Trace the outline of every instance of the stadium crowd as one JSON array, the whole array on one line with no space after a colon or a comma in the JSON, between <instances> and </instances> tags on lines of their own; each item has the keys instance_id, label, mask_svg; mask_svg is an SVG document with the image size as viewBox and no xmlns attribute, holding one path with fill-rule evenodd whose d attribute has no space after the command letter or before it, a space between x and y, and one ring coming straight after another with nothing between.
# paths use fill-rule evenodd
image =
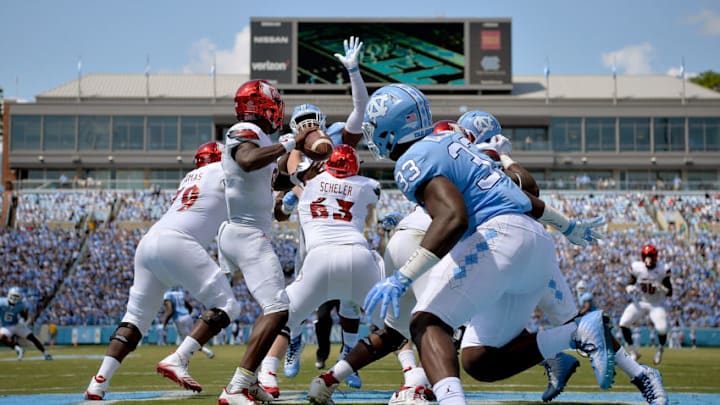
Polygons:
<instances>
[{"instance_id":1,"label":"stadium crowd","mask_svg":"<svg viewBox=\"0 0 720 405\"><path fill-rule=\"evenodd\" d=\"M172 192L143 192L70 191L64 192L25 192L21 194L17 228L0 228L0 250L4 264L2 268L3 290L17 284L27 292L28 301L37 306L35 324L78 325L113 325L121 318L132 281L134 251L145 229L127 230L117 225L123 222L154 221L159 217L173 196ZM572 216L581 217L604 213L610 224L628 224L627 229L611 230L599 244L583 248L571 245L559 233L555 233L559 263L571 286L584 279L596 298L598 306L607 310L617 321L630 298L625 291L630 261L639 259L639 246L648 242L658 246L662 259L671 266L674 293L666 305L671 323L678 321L681 326L720 327L720 282L717 277L720 271L720 234L706 230L720 219L718 195L686 194L659 196L648 193L544 193L543 199ZM108 212L118 195L123 201L113 222L90 233L62 230L51 230L42 224L51 221L64 221L75 223L76 219L93 211ZM273 246L279 257L288 281L292 279L297 237L295 229L275 224L272 236ZM649 206L664 211L678 211L694 231L691 238L684 238L671 231L662 231L650 214ZM414 206L394 190L384 190L377 208L378 219L390 212L409 213ZM238 281L233 288L242 307L239 323L250 325L262 311L250 295L244 283ZM377 248L380 238L377 229L367 229L367 238ZM82 258L73 268L74 259L80 254L84 237L87 245ZM209 250L217 259L217 246L213 244ZM198 312L203 309L199 303L193 302ZM546 323L540 317L539 327Z\"/></svg>"}]
</instances>

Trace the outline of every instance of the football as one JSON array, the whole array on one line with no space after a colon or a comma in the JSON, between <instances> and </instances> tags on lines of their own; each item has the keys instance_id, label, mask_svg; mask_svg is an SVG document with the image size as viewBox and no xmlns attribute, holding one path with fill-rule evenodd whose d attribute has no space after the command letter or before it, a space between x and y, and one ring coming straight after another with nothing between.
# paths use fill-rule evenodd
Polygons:
<instances>
[{"instance_id":1,"label":"football","mask_svg":"<svg viewBox=\"0 0 720 405\"><path fill-rule=\"evenodd\" d=\"M308 133L305 138L303 148L304 154L314 161L319 161L328 159L332 153L333 149L333 144L331 138L325 134L321 129L317 129Z\"/></svg>"}]
</instances>

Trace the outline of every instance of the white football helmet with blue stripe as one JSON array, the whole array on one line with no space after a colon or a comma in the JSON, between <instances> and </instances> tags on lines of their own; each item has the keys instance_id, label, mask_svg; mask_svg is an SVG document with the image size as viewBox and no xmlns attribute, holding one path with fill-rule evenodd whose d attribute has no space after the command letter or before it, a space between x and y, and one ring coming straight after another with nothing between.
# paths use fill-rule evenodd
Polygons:
<instances>
[{"instance_id":1,"label":"white football helmet with blue stripe","mask_svg":"<svg viewBox=\"0 0 720 405\"><path fill-rule=\"evenodd\" d=\"M301 104L296 107L292 113L289 125L293 133L297 133L298 130L306 126L319 126L324 131L326 131L326 117L319 107L311 104Z\"/></svg>"},{"instance_id":2,"label":"white football helmet with blue stripe","mask_svg":"<svg viewBox=\"0 0 720 405\"><path fill-rule=\"evenodd\" d=\"M501 126L497 118L490 113L478 110L472 110L465 113L458 119L458 123L463 127L471 131L475 137L475 143L481 143L488 142L495 135L501 134L502 130Z\"/></svg>"},{"instance_id":3,"label":"white football helmet with blue stripe","mask_svg":"<svg viewBox=\"0 0 720 405\"><path fill-rule=\"evenodd\" d=\"M22 294L22 290L18 287L11 287L8 292L7 299L9 303L14 305L21 301L23 296Z\"/></svg>"},{"instance_id":4,"label":"white football helmet with blue stripe","mask_svg":"<svg viewBox=\"0 0 720 405\"><path fill-rule=\"evenodd\" d=\"M427 97L415 87L405 84L390 84L379 89L373 93L368 102L364 116L363 133L369 149L376 157L382 158L390 155L397 145L417 140L433 132L432 115Z\"/></svg>"}]
</instances>

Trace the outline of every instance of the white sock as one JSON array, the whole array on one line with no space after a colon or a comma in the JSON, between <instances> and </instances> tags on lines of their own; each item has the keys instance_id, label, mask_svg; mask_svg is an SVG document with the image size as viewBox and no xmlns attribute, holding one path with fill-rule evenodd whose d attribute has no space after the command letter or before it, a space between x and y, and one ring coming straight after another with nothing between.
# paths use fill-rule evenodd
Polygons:
<instances>
[{"instance_id":1,"label":"white sock","mask_svg":"<svg viewBox=\"0 0 720 405\"><path fill-rule=\"evenodd\" d=\"M460 379L457 377L446 377L437 382L433 387L433 391L440 405L461 405L466 404L465 398Z\"/></svg>"},{"instance_id":2,"label":"white sock","mask_svg":"<svg viewBox=\"0 0 720 405\"><path fill-rule=\"evenodd\" d=\"M15 351L19 353L21 352L22 348L21 346L17 345L15 345L14 348Z\"/></svg>"},{"instance_id":3,"label":"white sock","mask_svg":"<svg viewBox=\"0 0 720 405\"><path fill-rule=\"evenodd\" d=\"M430 386L429 382L423 368L421 367L416 367L404 372L404 386L416 387L417 386Z\"/></svg>"},{"instance_id":4,"label":"white sock","mask_svg":"<svg viewBox=\"0 0 720 405\"><path fill-rule=\"evenodd\" d=\"M99 369L97 375L102 376L108 381L111 379L115 372L119 367L121 363L116 359L112 357L108 356L104 356L103 360Z\"/></svg>"},{"instance_id":5,"label":"white sock","mask_svg":"<svg viewBox=\"0 0 720 405\"><path fill-rule=\"evenodd\" d=\"M276 357L266 356L263 360L261 364L261 373L265 373L270 372L274 374L277 374L280 359Z\"/></svg>"},{"instance_id":6,"label":"white sock","mask_svg":"<svg viewBox=\"0 0 720 405\"><path fill-rule=\"evenodd\" d=\"M342 334L343 340L343 344L351 349L357 344L358 338L358 333L351 333L343 331Z\"/></svg>"},{"instance_id":7,"label":"white sock","mask_svg":"<svg viewBox=\"0 0 720 405\"><path fill-rule=\"evenodd\" d=\"M539 350L544 359L552 358L559 352L570 349L570 343L573 333L577 330L577 325L574 321L570 323L538 332L536 339Z\"/></svg>"},{"instance_id":8,"label":"white sock","mask_svg":"<svg viewBox=\"0 0 720 405\"><path fill-rule=\"evenodd\" d=\"M634 361L630 355L626 351L622 346L616 353L615 356L617 366L624 372L632 379L642 373L644 370L637 361Z\"/></svg>"},{"instance_id":9,"label":"white sock","mask_svg":"<svg viewBox=\"0 0 720 405\"><path fill-rule=\"evenodd\" d=\"M249 387L255 380L255 373L240 367L237 367L235 373L227 387L228 392L236 392Z\"/></svg>"},{"instance_id":10,"label":"white sock","mask_svg":"<svg viewBox=\"0 0 720 405\"><path fill-rule=\"evenodd\" d=\"M348 362L344 360L339 360L331 369L335 377L338 381L342 381L352 374L354 371L351 366Z\"/></svg>"},{"instance_id":11,"label":"white sock","mask_svg":"<svg viewBox=\"0 0 720 405\"><path fill-rule=\"evenodd\" d=\"M177 353L184 359L188 361L196 351L198 351L201 347L200 343L195 339L193 337L187 336L176 350L176 354Z\"/></svg>"},{"instance_id":12,"label":"white sock","mask_svg":"<svg viewBox=\"0 0 720 405\"><path fill-rule=\"evenodd\" d=\"M400 351L397 355L398 361L399 361L404 372L407 370L417 367L415 357L414 350L410 349Z\"/></svg>"}]
</instances>

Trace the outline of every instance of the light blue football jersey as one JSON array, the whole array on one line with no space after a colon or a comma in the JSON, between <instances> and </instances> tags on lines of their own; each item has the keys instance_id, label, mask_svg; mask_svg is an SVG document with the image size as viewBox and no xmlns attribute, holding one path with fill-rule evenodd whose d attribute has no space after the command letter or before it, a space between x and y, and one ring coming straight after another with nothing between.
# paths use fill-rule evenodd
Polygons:
<instances>
[{"instance_id":1,"label":"light blue football jersey","mask_svg":"<svg viewBox=\"0 0 720 405\"><path fill-rule=\"evenodd\" d=\"M331 139L334 146L339 145L343 143L342 138L342 133L345 126L345 122L335 122L327 128L326 133Z\"/></svg>"},{"instance_id":2,"label":"light blue football jersey","mask_svg":"<svg viewBox=\"0 0 720 405\"><path fill-rule=\"evenodd\" d=\"M588 301L590 302L590 310L588 311L595 311L596 309L595 302L594 304L593 294L589 292L585 292L581 294L578 294L578 300L581 308L582 307L586 304L584 303Z\"/></svg>"},{"instance_id":3,"label":"light blue football jersey","mask_svg":"<svg viewBox=\"0 0 720 405\"><path fill-rule=\"evenodd\" d=\"M185 296L182 291L174 290L168 290L164 295L163 300L167 300L170 301L173 309L173 313L172 318L174 320L182 316L190 314L185 304Z\"/></svg>"},{"instance_id":4,"label":"light blue football jersey","mask_svg":"<svg viewBox=\"0 0 720 405\"><path fill-rule=\"evenodd\" d=\"M505 214L523 214L531 210L531 202L523 191L496 167L492 160L461 135L453 132L446 132L440 134L427 136L410 147L396 163L394 174L398 188L409 200L420 204L415 195L418 188L435 177L442 176L452 181L463 195L470 222L467 232L463 235L463 239L472 234L477 226L498 215Z\"/></svg>"},{"instance_id":5,"label":"light blue football jersey","mask_svg":"<svg viewBox=\"0 0 720 405\"><path fill-rule=\"evenodd\" d=\"M25 311L26 307L23 301L21 301L13 305L8 302L7 298L0 298L0 319L2 323L2 326L13 326L19 323L23 313Z\"/></svg>"}]
</instances>

